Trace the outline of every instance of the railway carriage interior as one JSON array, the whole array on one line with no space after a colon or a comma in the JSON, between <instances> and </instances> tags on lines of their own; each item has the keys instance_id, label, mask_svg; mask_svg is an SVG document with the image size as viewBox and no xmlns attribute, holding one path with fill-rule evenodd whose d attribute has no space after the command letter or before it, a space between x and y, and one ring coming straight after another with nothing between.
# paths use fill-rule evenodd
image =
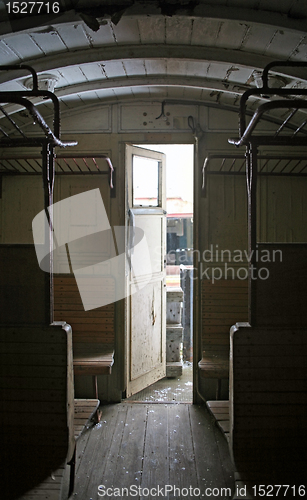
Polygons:
<instances>
[{"instance_id":1,"label":"railway carriage interior","mask_svg":"<svg viewBox=\"0 0 307 500\"><path fill-rule=\"evenodd\" d=\"M52 500L100 498L105 484L111 488L136 484L146 493L158 485L177 484L183 497L190 486L200 495L220 493L220 498L259 498L281 484L286 497L304 496L307 459L307 323L306 319L307 195L307 8L305 0L251 0L147 1L124 0L75 2L47 2L38 11L36 3L0 2L0 353L1 491L4 499ZM193 174L193 214L189 219L189 257L181 266L167 250L167 228L165 155L152 145L192 145L194 173L177 172L189 183ZM193 364L193 403L153 404L137 400L137 395L161 379L181 378L182 351ZM168 349L173 356L181 322L167 322L179 312L183 308L192 314L189 346L183 343L169 365ZM166 269L173 263L192 276L187 289L167 280ZM144 181L145 195L138 199L138 179ZM168 228L180 223L174 217Z\"/></svg>"}]
</instances>

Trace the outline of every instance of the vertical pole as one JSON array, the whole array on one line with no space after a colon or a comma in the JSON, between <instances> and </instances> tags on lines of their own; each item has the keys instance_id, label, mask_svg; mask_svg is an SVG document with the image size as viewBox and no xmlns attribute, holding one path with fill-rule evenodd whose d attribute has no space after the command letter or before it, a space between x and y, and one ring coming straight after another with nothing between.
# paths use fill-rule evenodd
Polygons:
<instances>
[{"instance_id":1,"label":"vertical pole","mask_svg":"<svg viewBox=\"0 0 307 500\"><path fill-rule=\"evenodd\" d=\"M42 153L42 171L43 177L44 199L44 208L48 223L48 228L45 237L45 241L47 242L49 250L49 273L46 273L46 323L49 324L53 322L53 313L54 309L53 304L53 215L52 211L53 199L54 177L55 170L54 167L54 149L52 145L47 142L43 144Z\"/></svg>"},{"instance_id":2,"label":"vertical pole","mask_svg":"<svg viewBox=\"0 0 307 500\"><path fill-rule=\"evenodd\" d=\"M252 142L250 142L247 148L246 155L246 170L247 182L248 204L248 248L250 261L249 264L249 304L248 308L249 314L249 322L252 326L256 326L257 318L256 319L257 297L257 256L256 252L257 246L257 172L257 146Z\"/></svg>"},{"instance_id":3,"label":"vertical pole","mask_svg":"<svg viewBox=\"0 0 307 500\"><path fill-rule=\"evenodd\" d=\"M48 152L48 188L49 202L50 224L50 233L49 231L50 239L50 300L50 322L52 323L54 320L54 299L53 276L53 200L54 186L55 170L55 166L54 157L55 159L54 151L54 147L49 143Z\"/></svg>"}]
</instances>

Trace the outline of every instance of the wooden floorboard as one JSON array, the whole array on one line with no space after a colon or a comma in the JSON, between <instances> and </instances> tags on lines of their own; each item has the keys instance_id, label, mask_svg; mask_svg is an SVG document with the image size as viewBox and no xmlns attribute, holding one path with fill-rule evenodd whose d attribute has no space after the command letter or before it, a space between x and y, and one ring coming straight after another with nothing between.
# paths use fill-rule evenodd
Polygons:
<instances>
[{"instance_id":1,"label":"wooden floorboard","mask_svg":"<svg viewBox=\"0 0 307 500\"><path fill-rule=\"evenodd\" d=\"M120 405L111 405L103 408L103 414L100 422L88 431L89 437L81 458L79 463L77 462L78 473L76 475L74 492L76 493L76 499L84 500L97 497L98 485L103 484L102 480L109 478L112 474L113 468L118 458L118 453L114 453L114 446L118 446L124 421L125 421L126 408ZM79 456L78 451L79 441L77 444L77 456ZM93 496L89 492L94 491ZM117 431L119 426L120 432Z\"/></svg>"},{"instance_id":2,"label":"wooden floorboard","mask_svg":"<svg viewBox=\"0 0 307 500\"><path fill-rule=\"evenodd\" d=\"M187 473L189 478L189 487L192 486L194 490L198 485L196 467L189 410L190 405L173 405L169 407L169 450L170 472L170 484L175 485L181 490L187 487ZM175 498L175 494L171 494L169 498Z\"/></svg>"},{"instance_id":3,"label":"wooden floorboard","mask_svg":"<svg viewBox=\"0 0 307 500\"><path fill-rule=\"evenodd\" d=\"M138 485L141 484L143 464L143 454L147 422L147 412L144 412L144 408L137 406L136 408L132 405L128 405L127 408L126 418L123 429L121 424L118 427L118 435L120 438L120 444L117 459L115 454L115 460L116 466L115 470L111 466L110 477L108 473L107 475L110 484L116 485L120 485L125 488L129 488L130 485L134 484ZM110 480L114 472L113 481ZM120 420L119 424L124 423Z\"/></svg>"},{"instance_id":4,"label":"wooden floorboard","mask_svg":"<svg viewBox=\"0 0 307 500\"><path fill-rule=\"evenodd\" d=\"M234 473L230 459L226 441L216 427L212 418L205 406L201 407L189 404L146 404L122 403L102 407L102 420L86 433L87 441L83 435L77 442L77 471L73 498L82 500L99 499L108 487L115 497L124 498L134 498L138 500L153 498L148 493L151 488L162 488L165 498L196 498L188 490L198 492L206 498L206 488L219 488L223 492L218 498L228 498L234 484ZM167 494L165 487L173 488ZM101 495L97 494L99 486ZM174 487L180 489L174 492ZM184 492L178 495L179 490Z\"/></svg>"},{"instance_id":5,"label":"wooden floorboard","mask_svg":"<svg viewBox=\"0 0 307 500\"><path fill-rule=\"evenodd\" d=\"M147 406L143 405L143 410L147 412L147 418L146 437L144 445L144 456L141 483L143 488L150 488L152 484L169 484L169 443L167 438L169 425L168 420L168 415L169 405L152 404L154 405ZM162 427L164 432L160 432Z\"/></svg>"}]
</instances>

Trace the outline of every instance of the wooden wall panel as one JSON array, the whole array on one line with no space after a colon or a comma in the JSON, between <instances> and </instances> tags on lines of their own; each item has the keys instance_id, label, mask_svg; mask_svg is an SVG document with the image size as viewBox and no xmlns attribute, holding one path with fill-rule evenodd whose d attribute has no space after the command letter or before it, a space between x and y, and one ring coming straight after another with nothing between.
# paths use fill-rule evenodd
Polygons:
<instances>
[{"instance_id":1,"label":"wooden wall panel","mask_svg":"<svg viewBox=\"0 0 307 500\"><path fill-rule=\"evenodd\" d=\"M209 204L208 213L207 241L205 248L210 248L210 244L216 249L217 244L219 251L224 250L242 250L247 249L247 206L246 183L244 176L216 176L207 174L207 195Z\"/></svg>"},{"instance_id":2,"label":"wooden wall panel","mask_svg":"<svg viewBox=\"0 0 307 500\"><path fill-rule=\"evenodd\" d=\"M217 352L222 351L229 354L230 338L229 338L231 326L240 321L247 321L247 307L248 303L247 286L247 280L223 280L218 280L213 283L209 280L202 280L202 350L207 352L212 351Z\"/></svg>"}]
</instances>

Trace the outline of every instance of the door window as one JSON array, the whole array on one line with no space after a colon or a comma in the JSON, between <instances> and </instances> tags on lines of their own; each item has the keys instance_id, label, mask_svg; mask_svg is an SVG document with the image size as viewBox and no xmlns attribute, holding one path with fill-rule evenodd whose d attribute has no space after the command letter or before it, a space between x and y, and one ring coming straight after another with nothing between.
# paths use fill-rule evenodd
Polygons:
<instances>
[{"instance_id":1,"label":"door window","mask_svg":"<svg viewBox=\"0 0 307 500\"><path fill-rule=\"evenodd\" d=\"M156 207L161 206L160 196L159 195L160 173L160 162L156 159L141 157L142 156L133 155L132 171L133 183L133 207Z\"/></svg>"}]
</instances>

